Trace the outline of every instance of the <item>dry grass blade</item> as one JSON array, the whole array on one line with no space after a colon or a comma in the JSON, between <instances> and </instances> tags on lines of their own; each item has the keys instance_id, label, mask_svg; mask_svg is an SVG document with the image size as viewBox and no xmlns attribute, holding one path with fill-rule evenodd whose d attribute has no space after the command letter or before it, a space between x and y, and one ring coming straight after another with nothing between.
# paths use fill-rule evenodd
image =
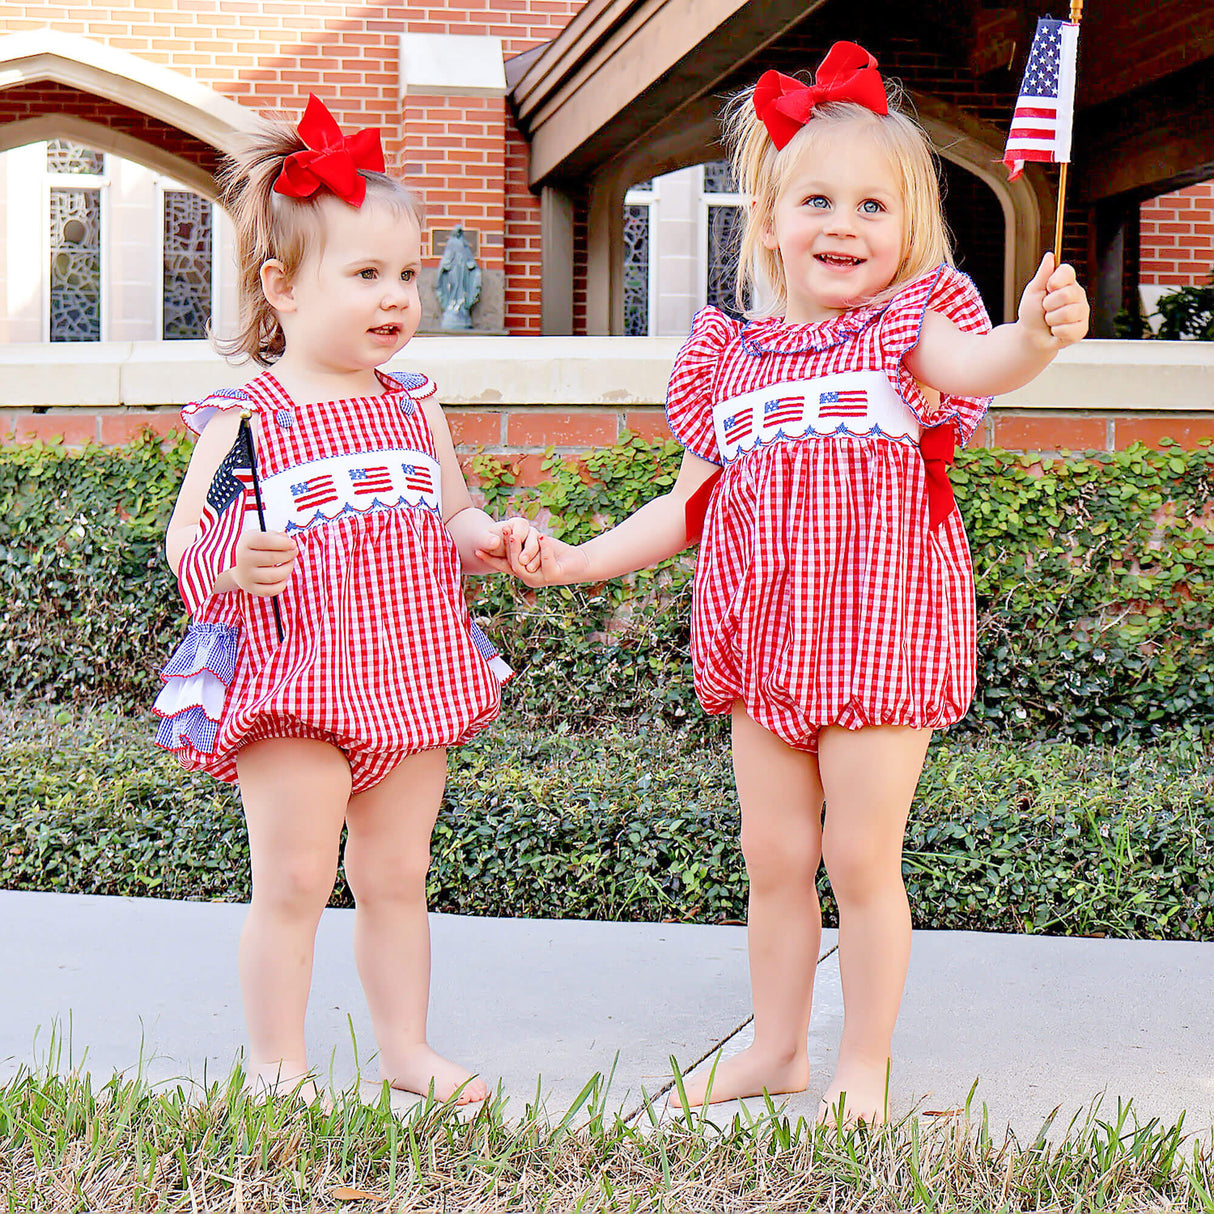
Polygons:
<instances>
[{"instance_id":1,"label":"dry grass blade","mask_svg":"<svg viewBox=\"0 0 1214 1214\"><path fill-rule=\"evenodd\" d=\"M0 1187L10 1209L42 1214L142 1212L204 1214L372 1209L390 1214L704 1214L780 1214L812 1210L830 1214L969 1214L1070 1214L1089 1211L1214 1213L1214 1135L1187 1137L1180 1126L1138 1125L1127 1105L1105 1120L1096 1106L1057 1142L994 1142L985 1123L962 1117L911 1119L876 1130L840 1131L768 1114L715 1127L703 1122L641 1130L603 1108L604 1085L596 1080L564 1118L547 1119L535 1106L510 1119L499 1101L469 1117L429 1101L400 1119L385 1101L365 1105L352 1090L325 1108L249 1098L235 1081L194 1094L152 1090L140 1081L115 1078L94 1095L88 1075L23 1074L0 1089Z\"/></svg>"}]
</instances>

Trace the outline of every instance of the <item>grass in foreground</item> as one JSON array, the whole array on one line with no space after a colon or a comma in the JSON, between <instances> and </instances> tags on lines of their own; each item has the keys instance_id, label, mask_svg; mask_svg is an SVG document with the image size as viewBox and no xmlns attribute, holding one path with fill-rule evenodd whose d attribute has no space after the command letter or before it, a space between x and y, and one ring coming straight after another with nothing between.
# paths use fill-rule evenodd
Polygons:
<instances>
[{"instance_id":1,"label":"grass in foreground","mask_svg":"<svg viewBox=\"0 0 1214 1214\"><path fill-rule=\"evenodd\" d=\"M0 1190L12 1211L305 1211L335 1209L450 1214L591 1211L748 1214L753 1211L896 1212L1214 1211L1214 1141L1186 1135L1183 1126L1138 1125L1128 1105L1110 1117L1095 1109L1051 1143L1044 1130L1032 1144L994 1141L980 1116L972 1123L907 1120L874 1133L814 1127L780 1117L772 1106L760 1117L716 1126L691 1115L661 1126L648 1106L628 1120L606 1111L605 1086L597 1075L559 1121L530 1106L521 1116L492 1101L470 1116L430 1102L401 1117L390 1109L386 1095L370 1106L351 1089L324 1108L247 1097L239 1074L204 1088L154 1089L142 1080L116 1077L96 1089L87 1075L24 1070L0 1089Z\"/></svg>"}]
</instances>

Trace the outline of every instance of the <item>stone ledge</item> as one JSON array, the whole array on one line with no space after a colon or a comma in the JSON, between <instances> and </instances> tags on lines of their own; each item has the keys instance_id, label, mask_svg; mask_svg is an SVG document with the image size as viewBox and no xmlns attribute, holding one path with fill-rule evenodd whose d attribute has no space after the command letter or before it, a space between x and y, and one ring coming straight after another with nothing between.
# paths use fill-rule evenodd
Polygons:
<instances>
[{"instance_id":1,"label":"stone ledge","mask_svg":"<svg viewBox=\"0 0 1214 1214\"><path fill-rule=\"evenodd\" d=\"M663 403L669 371L683 340L676 338L453 336L419 336L390 367L424 371L437 382L443 402L458 406L657 406ZM182 342L15 344L0 348L0 408L70 407L139 409L183 404L208 391L245 382L258 368L228 363L204 341ZM1066 350L1031 385L998 398L997 409L1117 412L1214 413L1214 343L1092 340Z\"/></svg>"}]
</instances>

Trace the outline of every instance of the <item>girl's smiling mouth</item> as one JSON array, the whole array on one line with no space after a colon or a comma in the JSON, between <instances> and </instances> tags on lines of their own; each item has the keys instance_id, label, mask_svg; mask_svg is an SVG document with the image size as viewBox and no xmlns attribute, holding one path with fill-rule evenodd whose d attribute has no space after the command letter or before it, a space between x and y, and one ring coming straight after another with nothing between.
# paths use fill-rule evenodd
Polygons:
<instances>
[{"instance_id":1,"label":"girl's smiling mouth","mask_svg":"<svg viewBox=\"0 0 1214 1214\"><path fill-rule=\"evenodd\" d=\"M815 259L823 264L836 268L852 268L864 263L865 259L843 254L829 253L819 253L814 255Z\"/></svg>"}]
</instances>

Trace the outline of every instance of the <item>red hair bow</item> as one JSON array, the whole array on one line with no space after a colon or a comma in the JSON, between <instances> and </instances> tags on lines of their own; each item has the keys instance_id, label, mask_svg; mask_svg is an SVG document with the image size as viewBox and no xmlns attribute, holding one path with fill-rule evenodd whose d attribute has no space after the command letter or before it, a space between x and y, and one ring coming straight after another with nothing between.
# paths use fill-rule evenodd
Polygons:
<instances>
[{"instance_id":1,"label":"red hair bow","mask_svg":"<svg viewBox=\"0 0 1214 1214\"><path fill-rule=\"evenodd\" d=\"M885 89L874 57L857 44L841 41L832 46L819 67L812 87L772 69L764 73L754 88L754 111L766 127L777 149L782 149L811 118L814 107L832 101L855 102L882 116L888 112Z\"/></svg>"},{"instance_id":2,"label":"red hair bow","mask_svg":"<svg viewBox=\"0 0 1214 1214\"><path fill-rule=\"evenodd\" d=\"M351 206L360 207L365 197L366 185L358 170L385 172L385 165L378 128L365 128L348 137L343 136L337 122L321 100L310 93L306 109L297 129L308 149L288 155L273 188L275 192L294 198L307 198L323 187Z\"/></svg>"}]
</instances>

